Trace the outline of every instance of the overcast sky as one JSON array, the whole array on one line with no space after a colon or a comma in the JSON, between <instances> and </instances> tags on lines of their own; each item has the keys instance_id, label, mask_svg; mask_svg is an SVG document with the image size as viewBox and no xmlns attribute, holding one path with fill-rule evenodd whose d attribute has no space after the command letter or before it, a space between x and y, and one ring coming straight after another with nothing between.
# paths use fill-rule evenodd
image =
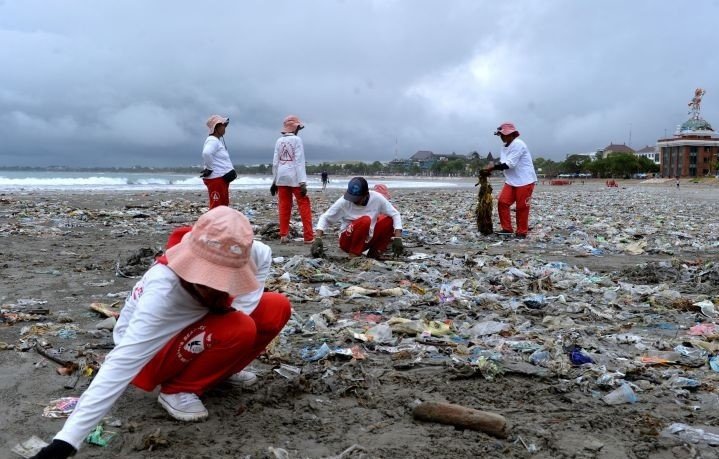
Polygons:
<instances>
[{"instance_id":1,"label":"overcast sky","mask_svg":"<svg viewBox=\"0 0 719 459\"><path fill-rule=\"evenodd\" d=\"M613 1L347 0L257 1L123 0L0 0L0 167L22 165L117 166L133 165L172 166L199 164L206 120L213 112L231 117L225 143L235 164L270 162L283 117L291 113L300 116L307 126L302 132L308 161L355 159L367 161L393 159L396 140L400 158L418 151L497 153L500 141L491 132L504 120L514 121L535 157L561 159L571 153L593 151L615 141L641 149L688 119L687 106L696 87L706 88L702 116L719 129L718 1L619 0Z\"/></svg>"}]
</instances>

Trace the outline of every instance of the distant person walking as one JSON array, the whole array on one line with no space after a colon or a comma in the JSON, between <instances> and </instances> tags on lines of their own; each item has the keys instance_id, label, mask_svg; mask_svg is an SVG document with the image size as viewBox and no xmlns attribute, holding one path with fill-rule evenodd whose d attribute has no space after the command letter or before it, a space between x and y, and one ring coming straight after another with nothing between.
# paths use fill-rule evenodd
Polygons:
<instances>
[{"instance_id":1,"label":"distant person walking","mask_svg":"<svg viewBox=\"0 0 719 459\"><path fill-rule=\"evenodd\" d=\"M297 116L291 115L286 117L283 124L282 135L276 142L273 160L273 182L270 190L272 195L278 194L279 232L281 243L289 243L289 235L290 221L294 195L303 226L303 239L306 244L312 243L314 239L314 234L312 222L312 215L310 199L307 195L305 159L303 143L297 134L304 127Z\"/></svg>"},{"instance_id":2,"label":"distant person walking","mask_svg":"<svg viewBox=\"0 0 719 459\"><path fill-rule=\"evenodd\" d=\"M491 163L485 167L485 171L502 170L505 176L505 183L498 198L498 212L501 228L500 234L510 235L514 233L510 213L510 208L516 201L516 237L522 239L527 238L531 196L537 179L531 154L526 144L518 138L520 134L513 123L505 122L499 126L494 134L500 136L503 146L501 150L499 162Z\"/></svg>"},{"instance_id":3,"label":"distant person walking","mask_svg":"<svg viewBox=\"0 0 719 459\"><path fill-rule=\"evenodd\" d=\"M230 119L219 115L212 115L206 122L209 131L209 135L205 141L202 154L204 168L200 176L208 190L210 210L220 205L229 206L229 185L237 176L224 141L224 135Z\"/></svg>"},{"instance_id":4,"label":"distant person walking","mask_svg":"<svg viewBox=\"0 0 719 459\"><path fill-rule=\"evenodd\" d=\"M329 181L328 174L329 173L325 170L323 170L321 174L322 185L322 189L324 192Z\"/></svg>"}]
</instances>

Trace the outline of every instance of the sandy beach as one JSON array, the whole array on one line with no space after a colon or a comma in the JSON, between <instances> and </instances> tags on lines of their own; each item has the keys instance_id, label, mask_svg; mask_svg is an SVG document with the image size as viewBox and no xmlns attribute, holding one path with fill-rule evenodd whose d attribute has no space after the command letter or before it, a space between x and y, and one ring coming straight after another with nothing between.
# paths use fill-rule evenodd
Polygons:
<instances>
[{"instance_id":1,"label":"sandy beach","mask_svg":"<svg viewBox=\"0 0 719 459\"><path fill-rule=\"evenodd\" d=\"M414 255L384 262L345 258L329 235L325 238L328 259L314 261L301 241L283 245L266 229L276 222L276 205L267 191L233 192L230 204L250 217L258 237L273 248L273 274L267 288L289 295L296 313L271 350L252 365L262 380L256 388L243 390L220 385L203 399L211 415L205 423L185 424L171 420L156 401L157 395L130 387L109 414L106 429L117 433L106 447L85 445L76 457L171 458L251 457L256 458L400 458L523 457L636 458L719 457L707 440L691 444L686 437L665 432L674 423L697 427L716 424L718 374L708 363L716 349L713 332L694 334L697 322L713 327L715 316L695 303L719 304L719 218L715 210L719 187L714 181L695 184L620 182L620 188L607 188L601 180L564 186L538 185L534 193L529 239L516 240L478 234L474 221L475 188L389 190L405 221L405 244ZM64 421L41 416L51 399L80 395L91 378L58 375L58 364L38 354L36 345L62 360L99 363L112 346L111 332L95 328L105 318L89 309L92 303L104 303L116 311L153 255L161 250L172 227L190 224L207 208L205 192L24 192L0 194L0 400L0 439L6 451L34 434L48 442ZM413 420L412 409L416 401L442 401L501 414L511 427L507 439L448 425ZM413 333L392 323L392 341L366 340L371 329L394 318L408 319L414 326L436 320L447 327L444 333ZM314 221L340 194L337 190L311 191ZM636 403L609 405L604 397L626 383L637 397ZM313 361L308 357L325 343L333 349L353 349L355 356L334 352ZM594 363L573 366L570 349L580 350ZM282 364L302 370L298 376L281 375ZM146 258L133 265L132 257L145 249ZM381 296L382 289L399 289L397 296ZM352 285L368 289L360 294L347 293ZM27 310L48 310L28 317ZM481 331L498 323L496 332ZM495 197L502 182L494 181Z\"/></svg>"}]
</instances>

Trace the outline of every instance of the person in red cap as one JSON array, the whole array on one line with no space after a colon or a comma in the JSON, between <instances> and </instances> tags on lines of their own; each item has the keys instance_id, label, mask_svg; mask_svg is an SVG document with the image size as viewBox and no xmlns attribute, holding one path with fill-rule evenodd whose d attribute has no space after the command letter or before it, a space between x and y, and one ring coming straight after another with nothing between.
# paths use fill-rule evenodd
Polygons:
<instances>
[{"instance_id":1,"label":"person in red cap","mask_svg":"<svg viewBox=\"0 0 719 459\"><path fill-rule=\"evenodd\" d=\"M499 161L486 166L484 170L488 173L494 170L503 170L505 177L505 183L498 197L498 212L501 228L500 234L509 235L514 233L511 219L510 208L516 201L516 237L522 239L527 238L531 196L537 179L531 154L526 144L518 138L520 134L513 123L507 122L500 125L494 134L500 137L504 145L501 150Z\"/></svg>"},{"instance_id":2,"label":"person in red cap","mask_svg":"<svg viewBox=\"0 0 719 459\"><path fill-rule=\"evenodd\" d=\"M311 250L311 254L316 257L322 256L324 252L322 236L331 224L340 223L340 232L339 243L340 249L348 253L352 257L360 256L367 249L367 256L373 258L380 258L390 244L394 255L399 257L404 252L402 240L402 223L400 214L394 206L381 194L375 191L370 191L366 180L362 177L353 177L348 184L347 191L324 213L320 216L315 233L316 237Z\"/></svg>"},{"instance_id":3,"label":"person in red cap","mask_svg":"<svg viewBox=\"0 0 719 459\"><path fill-rule=\"evenodd\" d=\"M204 145L202 153L203 163L204 168L200 176L207 188L209 197L209 208L211 209L220 205L229 206L229 184L238 177L237 176L224 142L224 135L230 119L219 115L212 115L206 122L209 133Z\"/></svg>"},{"instance_id":4,"label":"person in red cap","mask_svg":"<svg viewBox=\"0 0 719 459\"><path fill-rule=\"evenodd\" d=\"M167 250L145 274L128 296L113 332L115 347L108 355L89 387L79 399L76 407L52 442L36 455L36 459L67 458L78 450L86 437L98 424L130 384L147 391L160 387L158 402L173 418L182 421L199 421L209 416L199 396L223 380L243 387L254 383L258 377L243 369L257 357L285 325L291 315L291 306L286 296L264 291L264 284L270 272L271 248L253 239L252 225L242 213L225 206L217 206L201 216L193 226L176 230L170 237Z\"/></svg>"},{"instance_id":5,"label":"person in red cap","mask_svg":"<svg viewBox=\"0 0 719 459\"><path fill-rule=\"evenodd\" d=\"M278 194L279 233L281 243L289 243L289 232L293 201L293 196L296 201L303 227L303 239L306 244L311 244L315 238L312 225L312 215L310 199L307 195L305 159L303 143L297 134L304 127L300 120L297 116L291 115L286 117L283 124L282 135L276 142L273 160L273 182L270 190L272 195Z\"/></svg>"}]
</instances>

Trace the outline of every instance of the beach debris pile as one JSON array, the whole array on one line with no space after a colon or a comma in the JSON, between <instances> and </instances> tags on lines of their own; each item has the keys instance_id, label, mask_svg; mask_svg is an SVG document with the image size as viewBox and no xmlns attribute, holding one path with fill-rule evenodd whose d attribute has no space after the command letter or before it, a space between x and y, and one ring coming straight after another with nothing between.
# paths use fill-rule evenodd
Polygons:
<instances>
[{"instance_id":1,"label":"beach debris pile","mask_svg":"<svg viewBox=\"0 0 719 459\"><path fill-rule=\"evenodd\" d=\"M701 227L694 218L682 218L701 211L690 203L680 206L669 200L670 217L652 212L642 194L623 189L581 192L574 188L571 193L536 193L529 240L521 241L482 235L476 229L471 200L448 199L448 195L431 194L419 205L419 192L407 191L393 199L407 223L403 235L412 254L399 259L347 258L338 253L329 236L324 239L329 251L327 258L312 258L306 245L274 257L267 289L287 294L293 305L293 313L285 328L253 366L269 392L283 390L312 395L317 400L355 399L370 407L384 384L412 386L411 394L398 394L396 416L414 420L415 408L423 403L459 403L439 397L435 385L470 383L484 390L511 390L519 381L583 409L612 414L632 407L632 421L644 426L638 444L650 444L656 440L716 445L716 434L705 425L719 406L719 261L719 229L714 219ZM0 324L17 330L15 342L5 338L4 349L38 353L59 366L56 377L67 381L65 387L81 387L90 380L111 347L111 323L99 328L99 320L116 320L128 283L109 282L102 288L116 299L92 298L68 321L46 300L5 298L0 306ZM438 414L416 416L420 424L477 425L475 419L491 420L495 434L531 453L548 448L551 440L539 426L522 425L521 416L503 411L509 401L484 398L481 404L464 399L461 408L443 407ZM150 217L133 219L156 240L172 226L164 215L177 207L157 205L141 210ZM252 207L252 219L262 239L274 239L272 207L261 202ZM587 261L616 255L644 258L598 270L582 266ZM632 213L600 206L607 193L621 193ZM587 448L595 452L604 446L598 440L587 440ZM671 404L672 410L660 413L654 408ZM103 217L87 212L84 222ZM246 397L264 400L262 391ZM122 219L134 218L126 209Z\"/></svg>"}]
</instances>

